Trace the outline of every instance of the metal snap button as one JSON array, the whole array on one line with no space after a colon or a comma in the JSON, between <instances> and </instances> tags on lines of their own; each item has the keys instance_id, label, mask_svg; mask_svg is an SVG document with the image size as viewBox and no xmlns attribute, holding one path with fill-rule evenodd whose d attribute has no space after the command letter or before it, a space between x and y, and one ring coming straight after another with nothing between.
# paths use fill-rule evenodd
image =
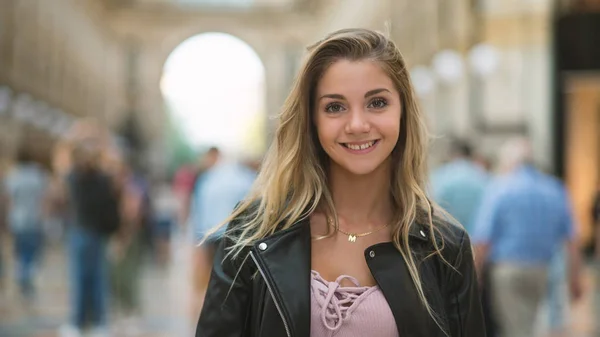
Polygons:
<instances>
[{"instance_id":1,"label":"metal snap button","mask_svg":"<svg viewBox=\"0 0 600 337\"><path fill-rule=\"evenodd\" d=\"M376 257L375 256L375 254L374 250L372 250L369 252L369 256L372 258Z\"/></svg>"},{"instance_id":2,"label":"metal snap button","mask_svg":"<svg viewBox=\"0 0 600 337\"><path fill-rule=\"evenodd\" d=\"M426 233L425 235L424 231L421 230L420 233L421 236L425 238L426 237Z\"/></svg>"},{"instance_id":3,"label":"metal snap button","mask_svg":"<svg viewBox=\"0 0 600 337\"><path fill-rule=\"evenodd\" d=\"M258 247L261 251L265 251L267 248L268 247L266 243L263 242L259 244Z\"/></svg>"}]
</instances>

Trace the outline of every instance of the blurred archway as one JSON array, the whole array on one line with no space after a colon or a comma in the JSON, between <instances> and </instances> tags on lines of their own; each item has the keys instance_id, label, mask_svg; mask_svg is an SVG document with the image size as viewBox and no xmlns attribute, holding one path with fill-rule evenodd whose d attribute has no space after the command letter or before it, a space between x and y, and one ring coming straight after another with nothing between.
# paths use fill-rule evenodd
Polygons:
<instances>
[{"instance_id":1,"label":"blurred archway","mask_svg":"<svg viewBox=\"0 0 600 337\"><path fill-rule=\"evenodd\" d=\"M174 132L174 143L187 145L193 151L201 150L209 146L217 146L227 153L235 155L254 156L259 155L264 151L266 138L265 87L265 69L258 55L248 44L236 37L223 33L203 33L187 39L172 52L164 65L161 88Z\"/></svg>"}]
</instances>

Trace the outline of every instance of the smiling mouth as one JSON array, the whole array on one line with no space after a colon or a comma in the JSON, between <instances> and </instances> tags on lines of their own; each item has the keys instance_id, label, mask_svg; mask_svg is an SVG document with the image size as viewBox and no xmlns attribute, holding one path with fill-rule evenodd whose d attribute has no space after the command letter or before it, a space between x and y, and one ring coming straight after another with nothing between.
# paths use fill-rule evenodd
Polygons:
<instances>
[{"instance_id":1,"label":"smiling mouth","mask_svg":"<svg viewBox=\"0 0 600 337\"><path fill-rule=\"evenodd\" d=\"M372 140L374 141L370 141L362 143L341 143L341 145L349 149L356 151L365 150L370 148L379 142L379 140Z\"/></svg>"}]
</instances>

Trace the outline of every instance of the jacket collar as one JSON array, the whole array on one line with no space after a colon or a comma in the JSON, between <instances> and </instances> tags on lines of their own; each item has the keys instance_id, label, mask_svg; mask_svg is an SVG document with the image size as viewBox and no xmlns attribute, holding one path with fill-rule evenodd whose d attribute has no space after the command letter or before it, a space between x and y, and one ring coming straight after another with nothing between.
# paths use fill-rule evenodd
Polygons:
<instances>
[{"instance_id":1,"label":"jacket collar","mask_svg":"<svg viewBox=\"0 0 600 337\"><path fill-rule=\"evenodd\" d=\"M287 229L279 231L256 243L253 248L262 266L267 272L267 280L274 289L275 299L281 305L282 313L290 328L293 336L310 336L310 309L311 239L309 220L305 218L297 222ZM414 309L415 303L419 303L418 298L413 299L417 293L402 255L397 251L391 242L371 246L365 250L365 257L373 275L382 290L392 309L400 332L405 331L408 325L406 317L421 316L423 312ZM410 237L421 242L429 241L429 232L428 227L415 222L409 232ZM428 337L435 336L425 331L419 334L413 334L419 328L410 326L410 336L421 337ZM371 258L370 251L375 251L376 258ZM387 267L380 268L379 264ZM400 335L408 335L407 332Z\"/></svg>"}]
</instances>

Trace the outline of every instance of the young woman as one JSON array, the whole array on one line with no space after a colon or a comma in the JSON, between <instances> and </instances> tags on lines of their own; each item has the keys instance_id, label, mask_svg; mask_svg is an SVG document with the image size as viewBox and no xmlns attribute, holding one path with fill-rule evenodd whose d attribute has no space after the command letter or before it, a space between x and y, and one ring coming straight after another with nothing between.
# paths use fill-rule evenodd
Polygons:
<instances>
[{"instance_id":1,"label":"young woman","mask_svg":"<svg viewBox=\"0 0 600 337\"><path fill-rule=\"evenodd\" d=\"M393 43L383 35L369 30L353 29L336 32L314 45L280 116L275 140L268 153L252 193L232 214L227 233L220 244L196 333L196 337L320 337L324 336L431 337L483 337L485 333L470 242L464 230L448 221L427 199L425 191L426 177L427 137L422 114L419 110L402 56Z\"/></svg>"}]
</instances>

